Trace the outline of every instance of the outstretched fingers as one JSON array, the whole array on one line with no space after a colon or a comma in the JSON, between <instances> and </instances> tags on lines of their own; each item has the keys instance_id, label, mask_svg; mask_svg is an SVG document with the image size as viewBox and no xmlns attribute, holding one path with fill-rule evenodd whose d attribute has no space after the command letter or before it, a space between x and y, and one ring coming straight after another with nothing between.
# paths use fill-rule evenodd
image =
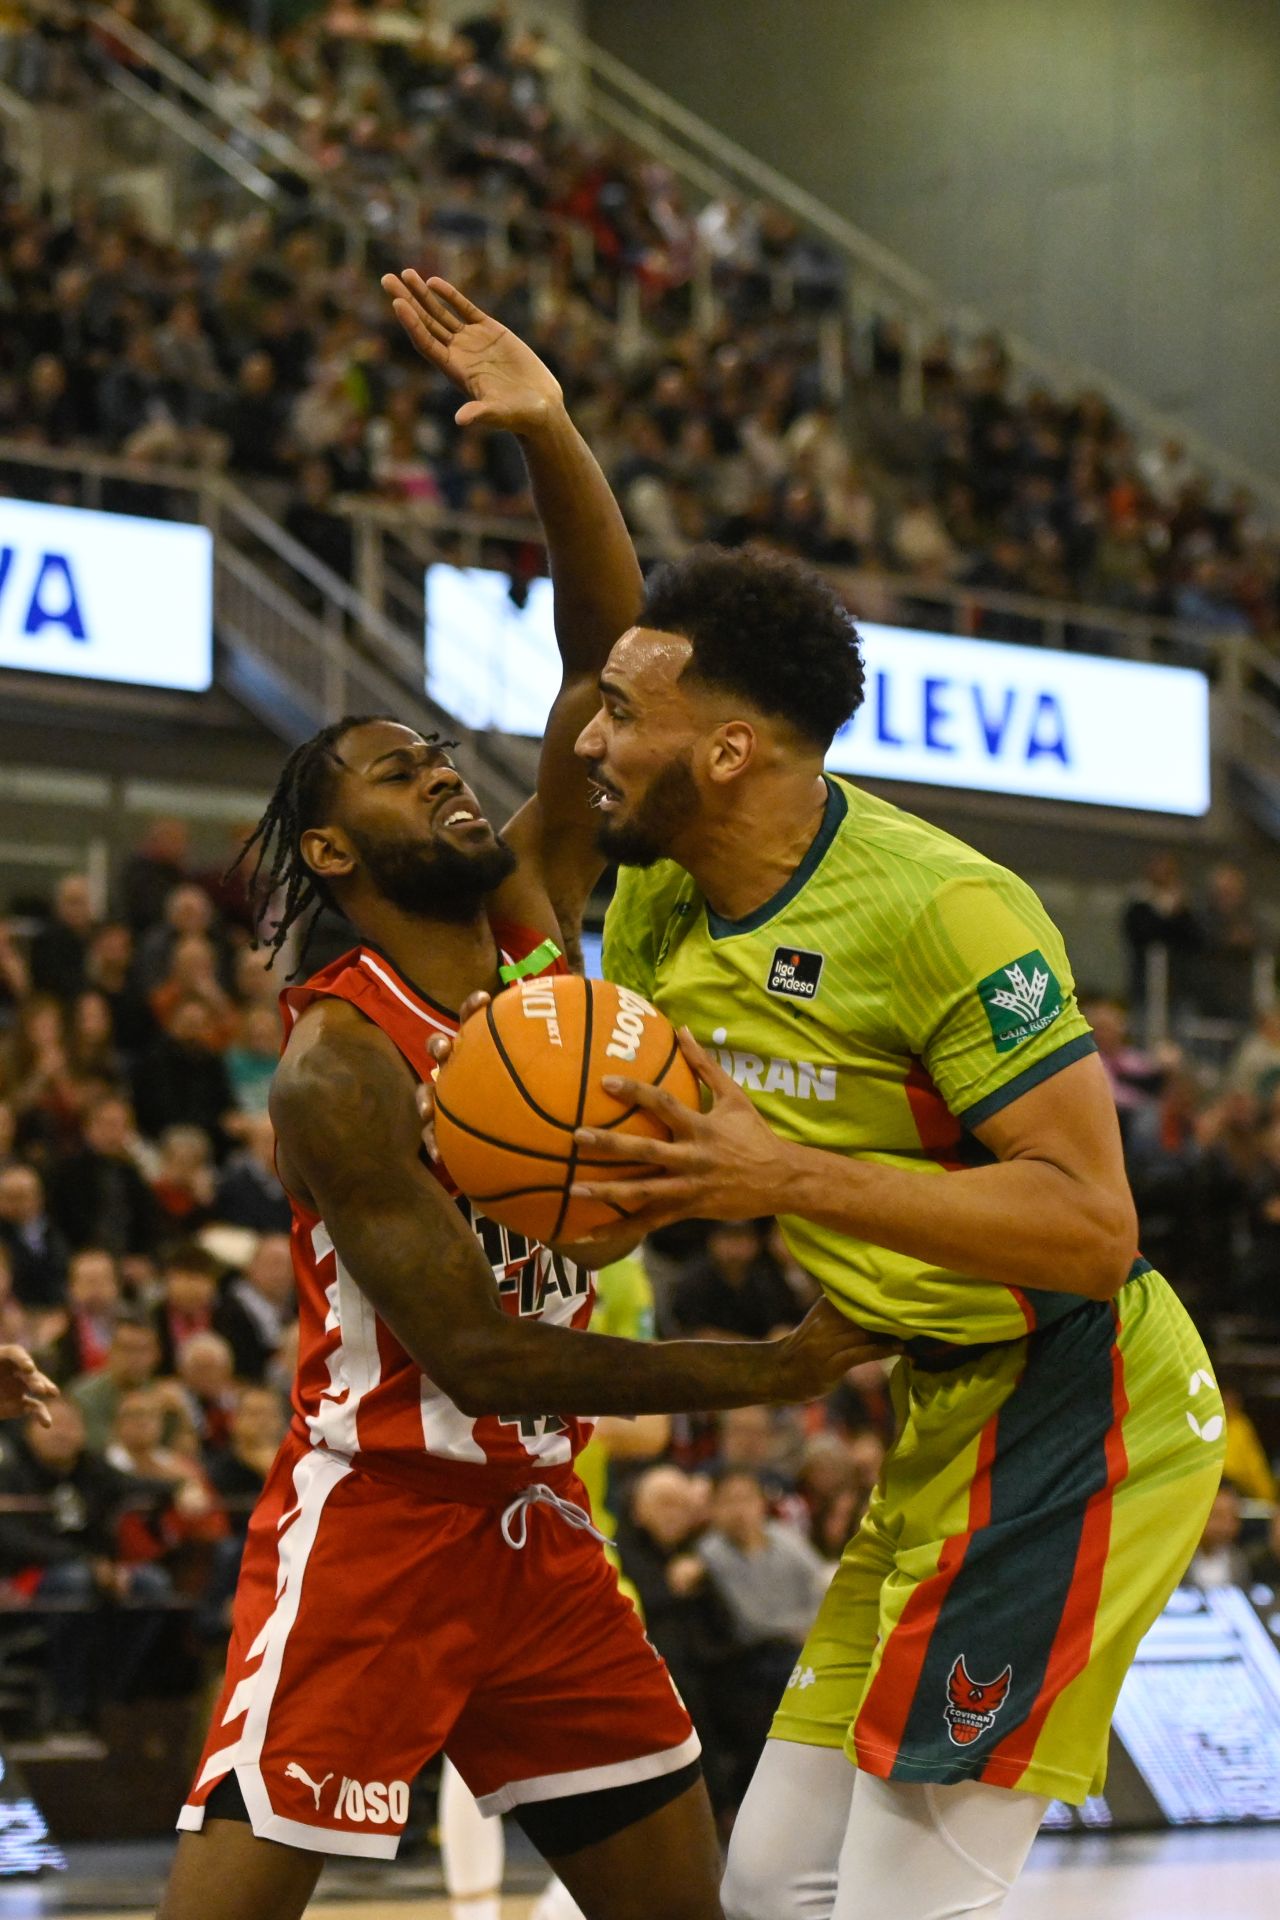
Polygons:
<instances>
[{"instance_id":1,"label":"outstretched fingers","mask_svg":"<svg viewBox=\"0 0 1280 1920\"><path fill-rule=\"evenodd\" d=\"M450 311L455 331L467 324L475 324L485 321L489 316L463 293L442 277L434 275L420 283L444 311ZM421 282L421 277L414 273L414 279Z\"/></svg>"}]
</instances>

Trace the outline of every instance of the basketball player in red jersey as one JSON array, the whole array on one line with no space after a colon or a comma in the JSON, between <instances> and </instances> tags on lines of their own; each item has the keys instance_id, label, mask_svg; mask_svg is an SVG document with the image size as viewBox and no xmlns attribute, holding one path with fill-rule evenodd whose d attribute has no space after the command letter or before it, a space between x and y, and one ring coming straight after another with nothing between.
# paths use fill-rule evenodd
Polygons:
<instances>
[{"instance_id":1,"label":"basketball player in red jersey","mask_svg":"<svg viewBox=\"0 0 1280 1920\"><path fill-rule=\"evenodd\" d=\"M285 896L274 944L313 903L338 906L357 935L352 951L283 996L288 1037L272 1095L281 1176L291 1197L301 1340L293 1422L249 1528L225 1681L189 1801L161 1920L288 1920L304 1910L326 1853L393 1857L416 1772L444 1747L486 1812L513 1811L592 1920L718 1920L719 1857L690 1721L593 1536L572 1462L595 1416L810 1399L876 1348L839 1313L819 1306L797 1332L775 1343L631 1343L587 1333L592 1282L567 1249L544 1249L469 1213L421 1156L414 1092L433 1066L429 1041L454 1032L463 1001L516 975L564 969L559 953L600 867L587 786L572 745L598 704L597 677L614 639L633 621L642 585L630 541L602 474L565 413L558 384L531 350L444 283L408 274L388 286L412 342L468 395L457 419L518 434L548 542L565 681L548 721L536 794L498 836L441 744L383 716L331 725L292 755L254 840L267 885Z\"/></svg>"}]
</instances>

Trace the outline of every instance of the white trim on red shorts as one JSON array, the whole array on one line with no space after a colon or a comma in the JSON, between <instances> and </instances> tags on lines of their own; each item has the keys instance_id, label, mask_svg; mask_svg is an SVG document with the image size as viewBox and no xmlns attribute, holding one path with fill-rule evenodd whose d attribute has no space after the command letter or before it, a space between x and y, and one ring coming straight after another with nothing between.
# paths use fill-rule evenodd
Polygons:
<instances>
[{"instance_id":1,"label":"white trim on red shorts","mask_svg":"<svg viewBox=\"0 0 1280 1920\"><path fill-rule=\"evenodd\" d=\"M504 1814L520 1804L551 1800L618 1787L664 1776L691 1764L702 1752L696 1731L677 1747L616 1763L515 1781L489 1794L477 1797L477 1806L485 1816Z\"/></svg>"},{"instance_id":2,"label":"white trim on red shorts","mask_svg":"<svg viewBox=\"0 0 1280 1920\"><path fill-rule=\"evenodd\" d=\"M304 1574L328 1497L352 1470L350 1462L314 1448L300 1458L292 1475L296 1502L280 1519L278 1600L247 1656L260 1660L257 1669L239 1681L224 1715L224 1723L244 1715L244 1726L238 1738L211 1754L196 1784L203 1788L234 1770L255 1836L313 1851L377 1858L395 1858L401 1833L363 1833L296 1821L274 1812L260 1762L288 1639L298 1611ZM177 1822L179 1830L198 1831L204 1827L205 1805L186 1803Z\"/></svg>"}]
</instances>

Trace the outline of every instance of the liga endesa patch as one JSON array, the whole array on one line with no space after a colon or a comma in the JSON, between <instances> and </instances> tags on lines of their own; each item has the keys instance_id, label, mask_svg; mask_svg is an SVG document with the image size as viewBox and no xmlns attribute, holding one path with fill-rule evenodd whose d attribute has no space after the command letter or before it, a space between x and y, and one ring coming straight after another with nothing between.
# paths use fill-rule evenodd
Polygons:
<instances>
[{"instance_id":1,"label":"liga endesa patch","mask_svg":"<svg viewBox=\"0 0 1280 1920\"><path fill-rule=\"evenodd\" d=\"M770 993L793 1000L811 1001L816 997L826 957L820 953L781 946L775 949L765 989Z\"/></svg>"}]
</instances>

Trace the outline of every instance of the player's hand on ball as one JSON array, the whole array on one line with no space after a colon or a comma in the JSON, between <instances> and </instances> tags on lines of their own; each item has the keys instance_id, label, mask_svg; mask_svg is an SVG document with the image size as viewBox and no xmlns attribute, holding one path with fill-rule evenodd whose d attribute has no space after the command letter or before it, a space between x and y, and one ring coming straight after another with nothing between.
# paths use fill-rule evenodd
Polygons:
<instances>
[{"instance_id":1,"label":"player's hand on ball","mask_svg":"<svg viewBox=\"0 0 1280 1920\"><path fill-rule=\"evenodd\" d=\"M422 1143L433 1163L440 1159L435 1137L435 1104L433 1080L420 1082L415 1096L422 1127ZM453 1051L453 1037L443 1034L436 1034L428 1042L428 1051L437 1064L437 1071L446 1063ZM487 992L478 991L468 996L459 1012L459 1025L463 1025L474 1015L490 1005L491 997Z\"/></svg>"},{"instance_id":2,"label":"player's hand on ball","mask_svg":"<svg viewBox=\"0 0 1280 1920\"><path fill-rule=\"evenodd\" d=\"M651 1166L653 1177L635 1176L615 1181L595 1179L574 1183L573 1196L609 1201L625 1211L631 1228L643 1234L682 1218L735 1220L788 1211L785 1145L755 1110L749 1098L695 1040L687 1028L680 1031L679 1044L692 1069L712 1097L711 1106L694 1113L662 1090L621 1076L607 1076L601 1084L622 1106L638 1105L653 1114L669 1132L671 1139L621 1139L614 1131L579 1128L574 1141L592 1159L612 1159Z\"/></svg>"},{"instance_id":3,"label":"player's hand on ball","mask_svg":"<svg viewBox=\"0 0 1280 1920\"><path fill-rule=\"evenodd\" d=\"M834 1389L851 1368L873 1360L881 1360L901 1351L900 1344L875 1337L844 1314L824 1296L810 1310L801 1324L778 1342L782 1398L801 1402L819 1398Z\"/></svg>"},{"instance_id":4,"label":"player's hand on ball","mask_svg":"<svg viewBox=\"0 0 1280 1920\"><path fill-rule=\"evenodd\" d=\"M1 1345L0 1350L0 1418L10 1418L33 1412L45 1426L52 1424L46 1402L58 1397L59 1388L41 1372L25 1349L16 1345Z\"/></svg>"},{"instance_id":5,"label":"player's hand on ball","mask_svg":"<svg viewBox=\"0 0 1280 1920\"><path fill-rule=\"evenodd\" d=\"M454 417L459 425L476 424L518 433L531 433L558 415L563 406L563 391L552 373L528 345L441 277L426 279L409 267L400 275L386 274L380 283L391 298L395 315L418 353L440 369L468 396Z\"/></svg>"}]
</instances>

